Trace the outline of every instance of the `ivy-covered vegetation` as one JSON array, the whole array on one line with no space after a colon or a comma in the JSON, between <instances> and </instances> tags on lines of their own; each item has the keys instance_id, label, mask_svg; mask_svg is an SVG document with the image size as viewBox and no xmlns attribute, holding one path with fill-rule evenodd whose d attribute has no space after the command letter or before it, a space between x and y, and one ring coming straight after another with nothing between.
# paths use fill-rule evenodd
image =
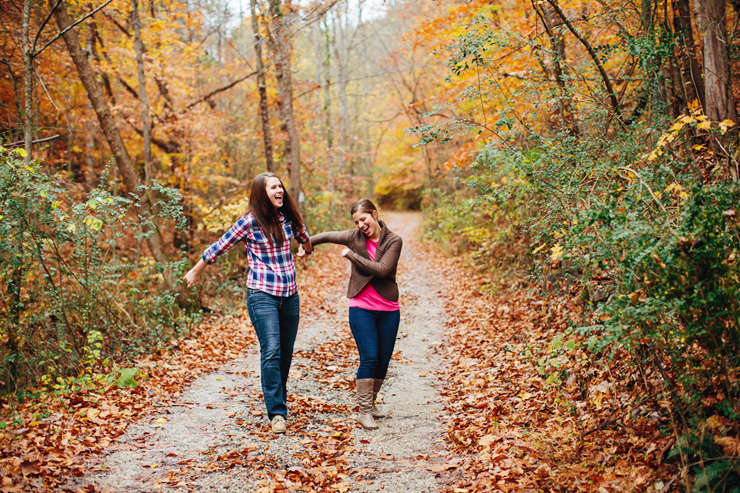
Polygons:
<instances>
[{"instance_id":1,"label":"ivy-covered vegetation","mask_svg":"<svg viewBox=\"0 0 740 493\"><path fill-rule=\"evenodd\" d=\"M502 84L493 65L496 53L535 46L537 42L523 42L520 33L490 28L488 15L472 20L448 48L450 74L446 79L461 88L455 113L476 113L479 122L460 117L414 127L422 145L451 142L472 132L489 131L491 136L470 163L456 167L451 173L459 185L455 195L434 202L429 211L430 236L476 252L474 258L484 269L525 270L544 291L569 292L583 301L578 319L553 345L563 349L563 339L581 333L580 342L596 360L621 359L639 370L634 380L657 409L671 417L665 432L679 437L670 455L695 476L693 491L739 491L740 461L730 451L740 424L740 258L740 188L736 147L736 122L727 118L713 122L705 113L699 99L687 100L686 94L669 94L672 84L660 67L675 62L681 33L660 25L612 35L612 44L599 46L594 59L566 60L563 51L545 48L517 55L556 69L558 80L544 85L528 79L513 88ZM599 75L593 64L632 63L637 99L612 100L583 93L588 84L577 73ZM569 376L554 357L539 360L539 369L553 386L562 384ZM630 20L626 12L607 14L611 22ZM497 111L486 115L486 107L474 109L485 97ZM444 115L449 106L436 108L430 115Z\"/></svg>"},{"instance_id":2,"label":"ivy-covered vegetation","mask_svg":"<svg viewBox=\"0 0 740 493\"><path fill-rule=\"evenodd\" d=\"M83 196L65 187L64 175L55 178L35 162L25 166L22 158L23 150L13 151L2 148L0 154L0 274L5 292L0 302L0 331L3 335L0 357L0 380L5 391L23 389L28 384L37 383L51 390L65 378L95 372L112 357L123 359L136 353L166 347L171 339L185 334L194 319L179 308L177 285L171 281L172 275L184 270L182 259L165 266L154 262L145 250L146 226L183 227L178 191L155 184L150 191L156 198L156 216L136 220L138 201L145 200L145 190L140 190L139 195L112 193L112 187L103 184ZM123 248L126 244L139 246L135 248ZM108 183L105 175L100 183Z\"/></svg>"}]
</instances>

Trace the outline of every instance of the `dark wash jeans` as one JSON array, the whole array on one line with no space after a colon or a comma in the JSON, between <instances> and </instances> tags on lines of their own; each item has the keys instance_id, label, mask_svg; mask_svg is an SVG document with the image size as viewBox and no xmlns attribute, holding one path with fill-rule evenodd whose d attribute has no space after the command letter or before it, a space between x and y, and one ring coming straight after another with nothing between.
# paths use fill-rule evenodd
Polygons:
<instances>
[{"instance_id":1,"label":"dark wash jeans","mask_svg":"<svg viewBox=\"0 0 740 493\"><path fill-rule=\"evenodd\" d=\"M360 365L357 371L356 379L384 379L387 373L390 360L392 356L400 321L400 311L378 311L355 307L349 307L349 321L351 330L358 348L360 359Z\"/></svg>"},{"instance_id":2,"label":"dark wash jeans","mask_svg":"<svg viewBox=\"0 0 740 493\"><path fill-rule=\"evenodd\" d=\"M259 341L261 356L261 383L269 420L276 415L287 416L287 394L286 385L292 360L293 349L299 322L299 297L297 293L289 297L278 297L259 290L247 289L247 304L248 312Z\"/></svg>"}]
</instances>

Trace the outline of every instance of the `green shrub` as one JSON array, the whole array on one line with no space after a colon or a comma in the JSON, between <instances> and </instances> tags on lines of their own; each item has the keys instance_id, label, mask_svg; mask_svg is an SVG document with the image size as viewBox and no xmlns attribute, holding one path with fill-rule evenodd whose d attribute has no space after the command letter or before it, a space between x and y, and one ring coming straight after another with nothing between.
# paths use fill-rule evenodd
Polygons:
<instances>
[{"instance_id":1,"label":"green shrub","mask_svg":"<svg viewBox=\"0 0 740 493\"><path fill-rule=\"evenodd\" d=\"M727 435L735 441L740 425L740 230L739 226L740 186L737 180L736 142L724 134L735 122L710 122L696 103L689 103L684 114L672 118L659 89L666 87L661 69L673 52L673 32L647 32L640 38L621 33L624 42L613 45L603 61L617 53L630 55L641 68L642 97L629 119L625 104L620 115L581 94L574 118L559 117L544 122L537 103L527 111L515 105L537 100L554 114L582 83L563 77L562 84L537 85L531 78L500 98L496 71L487 58L493 48L507 47L526 57L520 43L533 43L492 28L482 17L467 25L450 49L448 82L468 71L481 74L459 92L459 115L478 102L497 109L486 125L496 133L480 151L475 161L457 175L476 191L474 199L461 192L428 212L434 238L463 238L468 248L479 249L498 242L508 252L518 238L528 242L536 280L546 282L553 270L572 272L583 291L585 323L571 326L589 338L591 351L607 356L619 354L622 361L637 366L647 395L658 396L676 426L676 454L695 473L695 491L733 491L737 488L738 460L726 458L716 444ZM421 144L437 141L443 143L478 128L470 119L453 116L447 121L417 126ZM724 161L708 150L712 142L723 142L728 158ZM711 419L726 424L724 433L705 424ZM696 430L707 431L701 440L696 439ZM535 43L532 54L543 47ZM547 357L538 363L545 368Z\"/></svg>"},{"instance_id":2,"label":"green shrub","mask_svg":"<svg viewBox=\"0 0 740 493\"><path fill-rule=\"evenodd\" d=\"M116 196L105 185L92 191L82 200L77 200L61 180L47 176L37 165L25 166L15 153L0 148L0 278L6 292L0 303L0 380L5 391L21 387L43 376L47 382L62 376L88 371L108 356L123 357L152 346L161 346L187 328L188 320L177 306L175 292L164 288L164 269L183 270L182 260L165 267L142 254L146 236L142 224L154 225L154 217L136 217L134 206L138 196ZM171 225L180 218L179 193L156 184L153 188L157 200L158 222Z\"/></svg>"}]
</instances>

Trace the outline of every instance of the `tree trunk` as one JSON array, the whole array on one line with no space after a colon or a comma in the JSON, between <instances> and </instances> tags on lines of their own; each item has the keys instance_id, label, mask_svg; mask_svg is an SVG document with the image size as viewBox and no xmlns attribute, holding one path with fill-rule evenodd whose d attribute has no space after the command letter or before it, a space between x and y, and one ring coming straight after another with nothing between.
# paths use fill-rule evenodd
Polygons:
<instances>
[{"instance_id":1,"label":"tree trunk","mask_svg":"<svg viewBox=\"0 0 740 493\"><path fill-rule=\"evenodd\" d=\"M345 24L342 23L342 15L339 13L336 14L334 25L334 53L336 61L340 109L339 120L339 134L337 150L337 173L340 175L345 172L345 155L346 151L349 122L348 101L347 102L348 56L349 58L346 36L346 24L347 13L344 12Z\"/></svg>"},{"instance_id":2,"label":"tree trunk","mask_svg":"<svg viewBox=\"0 0 740 493\"><path fill-rule=\"evenodd\" d=\"M544 64L547 76L557 84L560 95L556 111L561 121L572 135L579 135L579 130L573 111L571 101L571 94L566 84L561 62L566 60L565 43L563 32L563 21L550 5L544 4L539 8L534 4L548 36L550 44L549 55Z\"/></svg>"},{"instance_id":3,"label":"tree trunk","mask_svg":"<svg viewBox=\"0 0 740 493\"><path fill-rule=\"evenodd\" d=\"M31 0L24 0L23 10L22 31L22 55L24 67L24 142L26 155L23 160L27 166L30 162L32 157L33 133L33 59L31 51L32 48L29 36L31 9Z\"/></svg>"},{"instance_id":4,"label":"tree trunk","mask_svg":"<svg viewBox=\"0 0 740 493\"><path fill-rule=\"evenodd\" d=\"M85 146L86 150L85 155L85 163L83 173L84 180L88 190L92 190L95 186L95 163L93 158L93 154L96 146L95 141L95 133L92 127L92 123L85 133Z\"/></svg>"},{"instance_id":5,"label":"tree trunk","mask_svg":"<svg viewBox=\"0 0 740 493\"><path fill-rule=\"evenodd\" d=\"M333 131L331 117L331 62L330 39L328 25L328 21L324 15L324 29L319 22L319 28L322 34L322 59L321 63L322 73L321 86L322 84L323 108L323 115L325 131L327 156L333 146Z\"/></svg>"},{"instance_id":6,"label":"tree trunk","mask_svg":"<svg viewBox=\"0 0 740 493\"><path fill-rule=\"evenodd\" d=\"M286 148L286 161L289 167L291 193L299 209L303 211L303 204L301 186L300 163L300 143L293 110L293 95L291 61L291 47L283 20L284 13L281 9L282 0L269 0L272 29L270 36L272 46L274 53L279 102L283 124L288 136ZM284 9L290 12L291 0L286 0Z\"/></svg>"},{"instance_id":7,"label":"tree trunk","mask_svg":"<svg viewBox=\"0 0 740 493\"><path fill-rule=\"evenodd\" d=\"M101 48L104 49L102 39L101 39L97 29L97 25L94 18L90 18L86 21L89 31L89 49L98 67L101 63L99 52L98 54L97 43L100 39ZM103 82L105 92L112 105L116 106L116 101L111 86L110 79L106 73L101 70L100 72L100 76ZM94 7L90 4L88 4L88 9L92 11Z\"/></svg>"},{"instance_id":8,"label":"tree trunk","mask_svg":"<svg viewBox=\"0 0 740 493\"><path fill-rule=\"evenodd\" d=\"M97 77L85 53L81 48L76 30L72 28L62 36L98 118L102 130L113 154L120 173L126 188L132 193L137 193L141 183L139 176L122 139L114 117L108 106L104 93L98 82ZM152 234L148 235L147 242L152 254L156 261L164 266L165 278L168 287L172 285L171 271L168 267L168 260L165 250L161 232L155 228ZM63 0L56 9L54 13L60 31L67 29L72 23L67 13L66 4ZM145 201L142 207L153 216L152 204ZM149 232L149 226L143 225L145 232ZM50 4L53 9L56 2L51 0Z\"/></svg>"},{"instance_id":9,"label":"tree trunk","mask_svg":"<svg viewBox=\"0 0 740 493\"><path fill-rule=\"evenodd\" d=\"M145 184L147 188L147 194L151 194L150 189L152 183L153 173L151 161L151 129L149 117L149 109L147 97L144 67L144 50L141 35L141 25L138 7L138 0L132 0L132 21L134 28L135 47L139 92L139 97L141 109L144 150Z\"/></svg>"},{"instance_id":10,"label":"tree trunk","mask_svg":"<svg viewBox=\"0 0 740 493\"><path fill-rule=\"evenodd\" d=\"M727 119L737 123L735 106L731 93L729 64L727 59L726 12L725 0L697 0L695 5L697 12L697 21L699 29L703 34L703 66L705 90L705 114L713 121L721 121Z\"/></svg>"},{"instance_id":11,"label":"tree trunk","mask_svg":"<svg viewBox=\"0 0 740 493\"><path fill-rule=\"evenodd\" d=\"M690 13L689 0L679 0L673 2L674 18L674 29L679 35L680 55L682 64L681 71L688 104L698 99L702 107L705 108L704 94L705 90L700 68L697 59Z\"/></svg>"},{"instance_id":12,"label":"tree trunk","mask_svg":"<svg viewBox=\"0 0 740 493\"><path fill-rule=\"evenodd\" d=\"M256 0L250 0L251 18L254 39L254 43L256 59L257 85L259 96L259 105L260 117L263 134L264 150L266 164L268 172L276 172L273 156L272 138L271 134L268 103L267 98L265 67L262 55L262 40L259 30L259 24L256 10Z\"/></svg>"}]
</instances>

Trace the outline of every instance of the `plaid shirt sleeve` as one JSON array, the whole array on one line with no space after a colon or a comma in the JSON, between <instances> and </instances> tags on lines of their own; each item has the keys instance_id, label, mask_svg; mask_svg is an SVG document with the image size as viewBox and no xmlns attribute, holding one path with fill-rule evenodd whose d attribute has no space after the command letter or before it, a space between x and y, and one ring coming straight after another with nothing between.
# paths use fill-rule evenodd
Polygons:
<instances>
[{"instance_id":1,"label":"plaid shirt sleeve","mask_svg":"<svg viewBox=\"0 0 740 493\"><path fill-rule=\"evenodd\" d=\"M294 237L298 243L302 244L308 242L309 240L309 236L306 225L304 223L302 230L297 233L297 235L294 231Z\"/></svg>"},{"instance_id":2,"label":"plaid shirt sleeve","mask_svg":"<svg viewBox=\"0 0 740 493\"><path fill-rule=\"evenodd\" d=\"M204 252L202 258L207 264L213 264L219 256L226 252L235 245L246 238L252 229L252 222L243 216L216 242L209 246Z\"/></svg>"}]
</instances>

